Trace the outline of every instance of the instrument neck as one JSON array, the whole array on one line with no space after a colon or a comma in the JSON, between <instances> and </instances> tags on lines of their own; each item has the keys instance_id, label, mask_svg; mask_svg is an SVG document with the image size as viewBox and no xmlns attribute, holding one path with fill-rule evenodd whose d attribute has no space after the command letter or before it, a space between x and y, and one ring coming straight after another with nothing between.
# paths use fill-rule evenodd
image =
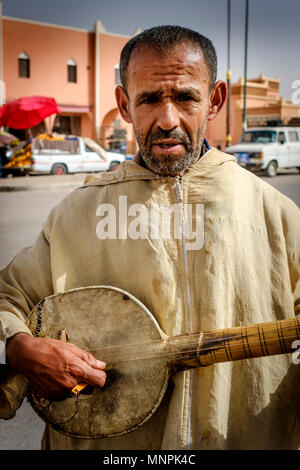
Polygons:
<instances>
[{"instance_id":1,"label":"instrument neck","mask_svg":"<svg viewBox=\"0 0 300 470\"><path fill-rule=\"evenodd\" d=\"M290 353L294 351L297 347L293 341L300 340L300 316L293 319L288 319L275 322L236 327L220 330L214 330L197 334L177 336L169 339L168 344L168 348L171 354L177 357L173 364L175 369L205 366L220 362L226 362L265 356ZM176 356L176 349L178 353Z\"/></svg>"}]
</instances>

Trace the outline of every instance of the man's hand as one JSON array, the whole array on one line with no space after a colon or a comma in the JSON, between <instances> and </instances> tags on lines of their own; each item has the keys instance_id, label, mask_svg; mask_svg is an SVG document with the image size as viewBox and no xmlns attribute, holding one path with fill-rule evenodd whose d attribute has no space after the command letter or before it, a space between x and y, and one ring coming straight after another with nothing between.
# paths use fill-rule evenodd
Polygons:
<instances>
[{"instance_id":1,"label":"man's hand","mask_svg":"<svg viewBox=\"0 0 300 470\"><path fill-rule=\"evenodd\" d=\"M81 382L94 386L104 386L106 379L106 375L104 371L105 363L98 360L89 353L82 350L75 345L54 339L44 338L36 338L24 333L19 333L11 338L7 343L6 352L7 361L12 368L17 370L29 379L30 384L42 397L53 400L62 399L70 396L70 390L76 385Z\"/></svg>"}]
</instances>

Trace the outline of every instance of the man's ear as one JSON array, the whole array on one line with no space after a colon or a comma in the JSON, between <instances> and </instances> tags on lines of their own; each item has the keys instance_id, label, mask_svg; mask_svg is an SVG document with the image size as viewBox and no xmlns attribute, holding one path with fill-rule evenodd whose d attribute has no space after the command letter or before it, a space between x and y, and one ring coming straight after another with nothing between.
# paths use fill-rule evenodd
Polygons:
<instances>
[{"instance_id":1,"label":"man's ear","mask_svg":"<svg viewBox=\"0 0 300 470\"><path fill-rule=\"evenodd\" d=\"M213 120L219 112L223 106L226 100L227 96L227 87L225 82L223 81L219 81L217 82L216 82L211 92L210 97L210 108L208 116L208 120Z\"/></svg>"},{"instance_id":2,"label":"man's ear","mask_svg":"<svg viewBox=\"0 0 300 470\"><path fill-rule=\"evenodd\" d=\"M116 100L120 113L122 117L127 123L131 123L132 122L129 111L129 99L125 90L122 86L117 86L115 90L115 96Z\"/></svg>"}]
</instances>

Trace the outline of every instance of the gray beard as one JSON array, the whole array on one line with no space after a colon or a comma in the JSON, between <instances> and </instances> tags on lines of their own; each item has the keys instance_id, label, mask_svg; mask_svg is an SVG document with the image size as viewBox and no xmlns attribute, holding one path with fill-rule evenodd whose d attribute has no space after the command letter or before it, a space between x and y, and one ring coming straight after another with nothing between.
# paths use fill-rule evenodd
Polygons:
<instances>
[{"instance_id":1,"label":"gray beard","mask_svg":"<svg viewBox=\"0 0 300 470\"><path fill-rule=\"evenodd\" d=\"M145 163L147 167L152 169L154 172L159 174L163 176L172 176L185 171L193 164L199 155L201 150L201 147L192 153L188 153L182 156L179 160L173 161L170 157L166 156L163 161L157 160L150 154L148 153L145 154L141 153L141 157Z\"/></svg>"},{"instance_id":2,"label":"gray beard","mask_svg":"<svg viewBox=\"0 0 300 470\"><path fill-rule=\"evenodd\" d=\"M135 129L135 133L138 144L139 145L140 155L146 166L152 171L162 176L174 176L177 174L185 172L189 168L191 167L200 155L206 127L206 121L199 133L197 140L198 144L192 148L189 141L185 138L184 145L187 152L177 160L174 161L172 157L166 155L163 160L157 160L152 156L151 152L153 137L149 143L145 142L145 137ZM169 136L175 138L174 133Z\"/></svg>"}]
</instances>

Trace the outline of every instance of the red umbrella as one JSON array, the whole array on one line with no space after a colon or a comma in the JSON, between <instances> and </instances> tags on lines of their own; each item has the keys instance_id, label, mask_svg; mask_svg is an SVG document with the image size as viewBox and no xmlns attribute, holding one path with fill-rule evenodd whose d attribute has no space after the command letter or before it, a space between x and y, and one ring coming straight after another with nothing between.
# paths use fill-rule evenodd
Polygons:
<instances>
[{"instance_id":1,"label":"red umbrella","mask_svg":"<svg viewBox=\"0 0 300 470\"><path fill-rule=\"evenodd\" d=\"M60 113L61 109L58 107L54 98L43 97L39 96L32 97L24 97L5 104L0 110L0 127L7 126L16 129L27 129L37 125L50 115Z\"/></svg>"}]
</instances>

